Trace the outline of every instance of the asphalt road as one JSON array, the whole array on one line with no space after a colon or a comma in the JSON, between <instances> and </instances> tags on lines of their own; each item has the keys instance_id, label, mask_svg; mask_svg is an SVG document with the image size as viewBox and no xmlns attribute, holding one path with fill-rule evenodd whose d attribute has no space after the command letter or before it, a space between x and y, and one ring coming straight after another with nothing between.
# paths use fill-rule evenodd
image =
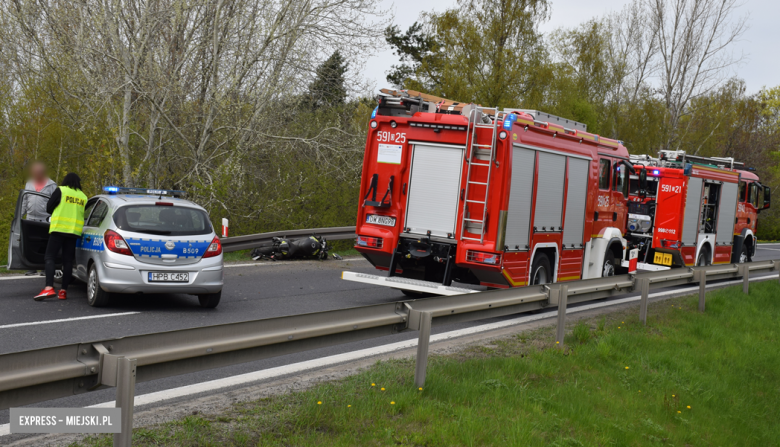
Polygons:
<instances>
[{"instance_id":1,"label":"asphalt road","mask_svg":"<svg viewBox=\"0 0 780 447\"><path fill-rule=\"evenodd\" d=\"M20 278L0 277L0 354L60 345L180 329L398 301L406 298L400 291L341 280L340 274L343 269L371 273L377 272L363 259L350 259L343 261L268 262L227 267L225 271L225 286L219 307L211 310L200 308L196 298L188 295L138 295L121 297L109 308L92 308L87 304L85 286L79 282L70 287L68 301L52 299L37 303L31 299L43 286L43 278ZM416 337L416 333L410 332L391 336L207 371L138 384L136 390L138 395L298 362L376 346ZM113 400L116 392L111 389L35 404L34 407L72 407L85 406ZM780 259L780 244L767 244L760 247L754 260ZM444 332L497 320L484 320L476 322L434 328L434 333ZM8 423L8 411L1 411L0 424ZM72 319L105 315L101 318Z\"/></svg>"}]
</instances>

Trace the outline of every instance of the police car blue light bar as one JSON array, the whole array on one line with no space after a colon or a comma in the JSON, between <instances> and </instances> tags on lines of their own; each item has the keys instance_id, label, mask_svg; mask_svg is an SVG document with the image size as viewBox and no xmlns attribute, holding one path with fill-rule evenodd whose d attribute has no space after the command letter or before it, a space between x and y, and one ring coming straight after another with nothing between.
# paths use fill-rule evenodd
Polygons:
<instances>
[{"instance_id":1,"label":"police car blue light bar","mask_svg":"<svg viewBox=\"0 0 780 447\"><path fill-rule=\"evenodd\" d=\"M104 186L103 190L109 194L126 194L149 195L161 196L180 197L185 195L185 191L175 190L155 189L135 188L112 186Z\"/></svg>"}]
</instances>

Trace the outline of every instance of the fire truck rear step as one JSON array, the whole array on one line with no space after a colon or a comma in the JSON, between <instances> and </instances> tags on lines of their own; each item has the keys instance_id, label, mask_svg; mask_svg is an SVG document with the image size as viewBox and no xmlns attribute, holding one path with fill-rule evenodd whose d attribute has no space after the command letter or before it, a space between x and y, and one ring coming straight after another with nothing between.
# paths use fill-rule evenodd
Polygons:
<instances>
[{"instance_id":1,"label":"fire truck rear step","mask_svg":"<svg viewBox=\"0 0 780 447\"><path fill-rule=\"evenodd\" d=\"M348 271L342 271L342 279L355 282L383 286L403 290L449 296L480 292L478 290L449 286L445 286L439 283L432 282L399 277L388 277Z\"/></svg>"}]
</instances>

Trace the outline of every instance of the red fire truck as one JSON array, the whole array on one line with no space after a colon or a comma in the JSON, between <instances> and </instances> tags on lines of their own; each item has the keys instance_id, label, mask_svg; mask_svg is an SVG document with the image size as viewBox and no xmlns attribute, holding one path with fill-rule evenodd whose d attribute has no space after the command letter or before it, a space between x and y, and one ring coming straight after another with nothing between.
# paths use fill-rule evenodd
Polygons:
<instances>
[{"instance_id":1,"label":"red fire truck","mask_svg":"<svg viewBox=\"0 0 780 447\"><path fill-rule=\"evenodd\" d=\"M357 220L357 248L376 268L414 282L448 286L452 281L501 288L611 276L621 267L627 245L624 235L628 214L629 176L634 168L622 143L587 132L586 125L536 111L499 109L459 103L413 91L384 91L370 121L362 175L361 195Z\"/></svg>"},{"instance_id":2,"label":"red fire truck","mask_svg":"<svg viewBox=\"0 0 780 447\"><path fill-rule=\"evenodd\" d=\"M687 155L684 151L661 151L657 159L646 156L632 156L636 174L631 177L628 228L629 247L638 249L638 258L645 262L649 260L655 265L674 267L749 262L756 251L756 214L770 206L769 188L761 185L758 176L731 158L713 158Z\"/></svg>"}]
</instances>

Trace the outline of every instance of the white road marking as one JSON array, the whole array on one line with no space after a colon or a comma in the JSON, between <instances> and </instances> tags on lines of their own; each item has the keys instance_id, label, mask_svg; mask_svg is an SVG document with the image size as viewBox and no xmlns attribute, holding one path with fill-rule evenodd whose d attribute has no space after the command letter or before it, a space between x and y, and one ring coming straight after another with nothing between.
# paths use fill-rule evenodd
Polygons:
<instances>
[{"instance_id":1,"label":"white road marking","mask_svg":"<svg viewBox=\"0 0 780 447\"><path fill-rule=\"evenodd\" d=\"M13 276L0 276L0 281L5 280L27 279L42 279L45 278L37 275L27 276L19 275L15 275Z\"/></svg>"},{"instance_id":2,"label":"white road marking","mask_svg":"<svg viewBox=\"0 0 780 447\"><path fill-rule=\"evenodd\" d=\"M780 251L780 249L776 248L768 248L766 247L758 246L757 250L767 250L776 251Z\"/></svg>"},{"instance_id":3,"label":"white road marking","mask_svg":"<svg viewBox=\"0 0 780 447\"><path fill-rule=\"evenodd\" d=\"M136 396L134 402L135 407L237 386L277 377L335 365L364 358L385 354L416 347L418 339L411 339L404 341L335 355L268 369L185 386ZM498 322L432 335L430 339L431 343L498 329L553 317L557 316L557 309L549 311ZM567 310L567 314L575 313L637 301L642 297L638 295L612 301L579 306ZM699 291L699 285L649 294L649 298ZM708 284L706 288L721 288L726 285L742 284L742 279L714 284ZM115 406L115 400L89 406L85 408L111 408ZM778 273L759 277L750 278L750 281L762 281L777 278ZM10 434L10 424L2 424L0 428L0 437Z\"/></svg>"},{"instance_id":4,"label":"white road marking","mask_svg":"<svg viewBox=\"0 0 780 447\"><path fill-rule=\"evenodd\" d=\"M136 312L128 312L118 313L99 315L79 317L70 318L53 320L47 320L32 322L20 323L5 325L0 326L0 329L4 329L11 328L38 325L49 324L66 322L83 320L104 318L111 317L131 315L136 314L140 314L141 312L134 311Z\"/></svg>"}]
</instances>

